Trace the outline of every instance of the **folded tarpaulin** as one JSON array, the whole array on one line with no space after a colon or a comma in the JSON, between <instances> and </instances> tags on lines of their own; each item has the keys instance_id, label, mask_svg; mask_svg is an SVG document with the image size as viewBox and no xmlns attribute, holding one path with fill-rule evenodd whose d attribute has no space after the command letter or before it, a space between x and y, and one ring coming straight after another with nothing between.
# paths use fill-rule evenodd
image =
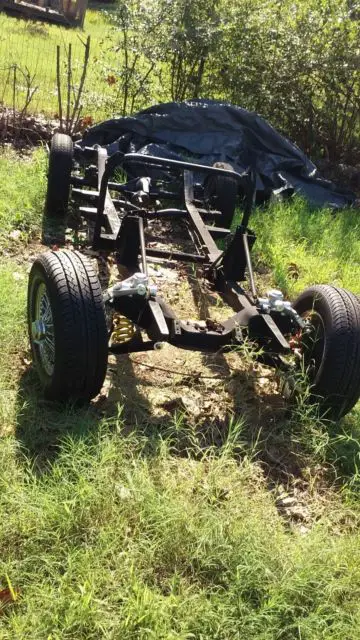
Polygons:
<instances>
[{"instance_id":1,"label":"folded tarpaulin","mask_svg":"<svg viewBox=\"0 0 360 640\"><path fill-rule=\"evenodd\" d=\"M229 163L239 174L251 168L256 174L257 202L264 202L275 192L299 193L315 206L345 207L354 203L355 195L318 176L316 167L297 146L281 135L261 117L240 107L218 101L200 99L178 103L172 102L151 107L133 116L111 119L93 127L85 134L80 144L90 146L98 144L107 148L109 155L117 151L128 153L133 152L194 162L209 165L219 161Z\"/></svg>"}]
</instances>

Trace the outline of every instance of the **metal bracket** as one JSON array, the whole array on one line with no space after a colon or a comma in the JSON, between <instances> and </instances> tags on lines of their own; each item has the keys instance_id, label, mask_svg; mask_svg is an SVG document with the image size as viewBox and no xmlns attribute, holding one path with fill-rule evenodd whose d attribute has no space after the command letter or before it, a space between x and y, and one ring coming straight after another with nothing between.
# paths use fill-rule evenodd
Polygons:
<instances>
[{"instance_id":1,"label":"metal bracket","mask_svg":"<svg viewBox=\"0 0 360 640\"><path fill-rule=\"evenodd\" d=\"M149 300L149 306L152 316L155 321L159 333L162 338L165 338L169 336L169 330L165 320L164 315L160 306L158 302L154 300Z\"/></svg>"}]
</instances>

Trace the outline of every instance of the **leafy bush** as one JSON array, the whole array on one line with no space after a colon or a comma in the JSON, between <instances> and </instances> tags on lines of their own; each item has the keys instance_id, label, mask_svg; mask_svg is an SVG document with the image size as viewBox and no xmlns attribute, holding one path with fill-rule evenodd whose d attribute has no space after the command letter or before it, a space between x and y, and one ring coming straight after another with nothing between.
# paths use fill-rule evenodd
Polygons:
<instances>
[{"instance_id":1,"label":"leafy bush","mask_svg":"<svg viewBox=\"0 0 360 640\"><path fill-rule=\"evenodd\" d=\"M109 17L118 35L117 48L119 54L110 72L117 81L114 91L114 106L124 114L145 106L151 100L183 100L205 96L228 100L261 114L311 155L323 155L331 160L359 158L360 109L360 33L355 4L346 1L318 0L295 1L289 0L248 0L240 3L235 0L195 0L191 2L181 0L138 3L134 0L110 13Z\"/></svg>"},{"instance_id":2,"label":"leafy bush","mask_svg":"<svg viewBox=\"0 0 360 640\"><path fill-rule=\"evenodd\" d=\"M217 82L217 97L225 97L235 103L256 111L270 120L272 124L294 139L306 152L312 154L321 151L331 160L338 159L343 151L353 152L359 140L360 112L360 34L358 21L354 19L346 1L339 2L310 0L299 2L271 0L265 3L258 0L252 0L246 3L226 3L223 8L223 36L220 41L220 50L212 61L209 88L214 90L214 76Z\"/></svg>"}]
</instances>

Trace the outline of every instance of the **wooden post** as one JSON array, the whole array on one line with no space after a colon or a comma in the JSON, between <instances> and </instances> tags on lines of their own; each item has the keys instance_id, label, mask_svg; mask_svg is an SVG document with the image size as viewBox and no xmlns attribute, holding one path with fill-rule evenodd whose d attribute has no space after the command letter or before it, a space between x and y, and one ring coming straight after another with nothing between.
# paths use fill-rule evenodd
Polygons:
<instances>
[{"instance_id":1,"label":"wooden post","mask_svg":"<svg viewBox=\"0 0 360 640\"><path fill-rule=\"evenodd\" d=\"M67 97L66 120L66 133L69 133L70 113L71 90L72 67L72 46L69 42L67 61Z\"/></svg>"},{"instance_id":2,"label":"wooden post","mask_svg":"<svg viewBox=\"0 0 360 640\"><path fill-rule=\"evenodd\" d=\"M80 114L80 102L82 95L88 67L90 52L90 47L91 39L89 34L86 41L85 49L83 67L82 73L79 86L77 92L72 114L69 127L69 131L71 132L75 121Z\"/></svg>"},{"instance_id":3,"label":"wooden post","mask_svg":"<svg viewBox=\"0 0 360 640\"><path fill-rule=\"evenodd\" d=\"M61 84L61 79L60 58L60 47L61 46L57 45L57 83L58 99L59 113L60 131L63 132L63 120L62 105Z\"/></svg>"}]
</instances>

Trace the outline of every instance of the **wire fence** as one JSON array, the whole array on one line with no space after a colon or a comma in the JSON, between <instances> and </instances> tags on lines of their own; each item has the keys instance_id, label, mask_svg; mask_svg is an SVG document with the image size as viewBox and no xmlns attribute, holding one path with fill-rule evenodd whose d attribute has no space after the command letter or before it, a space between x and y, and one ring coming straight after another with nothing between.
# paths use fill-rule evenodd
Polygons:
<instances>
[{"instance_id":1,"label":"wire fence","mask_svg":"<svg viewBox=\"0 0 360 640\"><path fill-rule=\"evenodd\" d=\"M10 33L0 29L0 107L2 120L12 121L12 127L22 127L24 120L35 114L45 121L59 120L62 112L63 118L71 117L74 108L77 104L77 120L84 116L90 123L99 115L99 107L103 102L103 89L98 79L98 68L94 63L95 53L91 52L90 41L87 37L71 30L58 29L51 31L51 37L46 26L38 22L21 23L18 28L19 34L13 28ZM100 115L104 115L104 110L100 108ZM81 87L80 100L78 93ZM84 64L86 68L84 77Z\"/></svg>"}]
</instances>

